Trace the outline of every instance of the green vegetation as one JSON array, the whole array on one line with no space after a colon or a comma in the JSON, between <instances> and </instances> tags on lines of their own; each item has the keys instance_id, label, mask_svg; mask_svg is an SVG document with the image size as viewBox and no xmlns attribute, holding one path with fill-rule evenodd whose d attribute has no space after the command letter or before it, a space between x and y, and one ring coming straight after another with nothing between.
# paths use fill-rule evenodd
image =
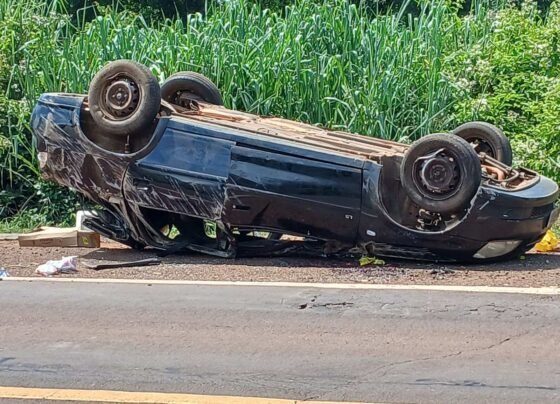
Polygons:
<instances>
[{"instance_id":1,"label":"green vegetation","mask_svg":"<svg viewBox=\"0 0 560 404\"><path fill-rule=\"evenodd\" d=\"M454 82L459 84L464 96L454 106L456 119L462 120L477 119L490 121L503 128L512 141L517 161L560 181L560 22L559 1L553 4L546 19L541 17L535 3L526 2L519 8L506 8L496 13L492 19L491 35L475 46L452 54L450 69Z\"/></svg>"},{"instance_id":2,"label":"green vegetation","mask_svg":"<svg viewBox=\"0 0 560 404\"><path fill-rule=\"evenodd\" d=\"M0 0L0 218L16 217L0 227L15 225L29 227L42 222L62 222L71 220L70 215L81 202L75 194L41 181L28 127L31 110L40 93L50 91L86 92L92 75L109 60L131 58L148 65L160 80L179 70L194 70L209 76L222 89L226 106L267 115L276 115L383 138L410 141L428 133L449 130L461 122L482 118L503 127L513 142L517 163L527 165L560 181L560 74L559 57L560 19L559 0L554 1L545 16L533 2L524 2L521 7L507 4L497 6L489 0L477 0L465 16L458 12L464 5L438 0L418 2L416 15L406 14L409 4L403 4L400 12L378 14L344 0L327 0L315 3L301 0L277 13L247 0L229 0L205 14L193 14L177 19L152 18L159 12L153 7L146 13L109 6L100 7L95 18L86 17L86 13L67 14L76 3L47 0Z\"/></svg>"}]
</instances>

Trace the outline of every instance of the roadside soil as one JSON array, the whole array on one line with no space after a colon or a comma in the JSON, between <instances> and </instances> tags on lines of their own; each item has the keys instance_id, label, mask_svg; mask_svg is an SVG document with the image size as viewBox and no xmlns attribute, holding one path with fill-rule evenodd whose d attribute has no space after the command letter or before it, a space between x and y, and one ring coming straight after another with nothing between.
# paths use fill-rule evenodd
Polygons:
<instances>
[{"instance_id":1,"label":"roadside soil","mask_svg":"<svg viewBox=\"0 0 560 404\"><path fill-rule=\"evenodd\" d=\"M85 263L94 264L120 262L156 257L156 250L135 251L118 243L104 240L100 249L49 247L19 247L16 240L0 240L0 267L4 267L12 277L33 277L37 266L49 260L57 260L64 256L78 256L78 273L57 275L58 277L187 280L269 281L363 283L417 284L470 285L526 287L560 286L560 253L529 253L521 259L486 265L447 265L387 259L384 266L362 266L355 260L286 257L266 258L223 259L197 254L173 255L161 257L161 265L110 269L96 271L85 267Z\"/></svg>"}]
</instances>

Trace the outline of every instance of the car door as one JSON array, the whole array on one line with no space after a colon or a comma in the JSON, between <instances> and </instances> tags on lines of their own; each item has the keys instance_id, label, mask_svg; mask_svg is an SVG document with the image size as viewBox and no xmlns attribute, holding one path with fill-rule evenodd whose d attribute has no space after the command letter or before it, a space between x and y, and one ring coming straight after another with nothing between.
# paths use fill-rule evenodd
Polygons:
<instances>
[{"instance_id":1,"label":"car door","mask_svg":"<svg viewBox=\"0 0 560 404\"><path fill-rule=\"evenodd\" d=\"M176 129L167 129L154 149L143 158L130 165L124 184L124 194L128 202L143 207L155 209L212 220L221 218L225 196L225 184L229 174L232 146L236 143L223 139L208 137Z\"/></svg>"},{"instance_id":2,"label":"car door","mask_svg":"<svg viewBox=\"0 0 560 404\"><path fill-rule=\"evenodd\" d=\"M361 202L362 174L361 169L305 157L301 155L286 154L272 150L264 150L246 146L236 146L231 149L231 165L229 178L226 187L226 203L224 213L228 223L241 227L245 226L326 239L353 242L356 236L359 222Z\"/></svg>"}]
</instances>

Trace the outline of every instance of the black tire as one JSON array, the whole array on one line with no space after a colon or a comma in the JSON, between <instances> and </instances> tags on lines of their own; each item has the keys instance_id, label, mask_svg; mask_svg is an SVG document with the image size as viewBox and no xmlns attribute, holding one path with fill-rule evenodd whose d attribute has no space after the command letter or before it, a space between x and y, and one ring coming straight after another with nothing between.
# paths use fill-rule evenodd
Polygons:
<instances>
[{"instance_id":1,"label":"black tire","mask_svg":"<svg viewBox=\"0 0 560 404\"><path fill-rule=\"evenodd\" d=\"M158 81L146 66L130 60L118 60L108 64L97 73L90 84L88 96L89 106L92 118L101 131L110 135L125 136L140 132L152 125L160 108L161 100L160 89Z\"/></svg>"},{"instance_id":2,"label":"black tire","mask_svg":"<svg viewBox=\"0 0 560 404\"><path fill-rule=\"evenodd\" d=\"M452 133L464 139L472 145L477 145L476 152L479 153L483 152L505 164L511 166L513 159L513 155L511 145L508 139L500 129L490 123L474 121L466 123L456 128Z\"/></svg>"},{"instance_id":3,"label":"black tire","mask_svg":"<svg viewBox=\"0 0 560 404\"><path fill-rule=\"evenodd\" d=\"M223 101L220 90L213 82L203 75L195 72L184 71L176 73L169 77L161 86L162 99L176 105L182 105L180 98L182 93L187 93L208 103L221 106L223 105Z\"/></svg>"},{"instance_id":4,"label":"black tire","mask_svg":"<svg viewBox=\"0 0 560 404\"><path fill-rule=\"evenodd\" d=\"M432 134L424 137L412 144L405 154L400 169L400 177L402 185L411 200L418 206L431 212L445 214L458 212L464 209L476 193L480 185L481 179L481 166L479 158L469 143L459 137L448 134Z\"/></svg>"}]
</instances>

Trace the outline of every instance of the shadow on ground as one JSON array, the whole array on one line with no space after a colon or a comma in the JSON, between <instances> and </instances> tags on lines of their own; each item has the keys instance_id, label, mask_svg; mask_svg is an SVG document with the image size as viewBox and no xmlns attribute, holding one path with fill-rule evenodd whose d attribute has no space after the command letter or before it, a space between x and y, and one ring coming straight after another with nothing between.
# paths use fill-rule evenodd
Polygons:
<instances>
[{"instance_id":1,"label":"shadow on ground","mask_svg":"<svg viewBox=\"0 0 560 404\"><path fill-rule=\"evenodd\" d=\"M324 258L292 257L268 257L231 259L219 258L193 253L168 255L161 258L163 263L178 265L198 265L229 266L233 264L244 266L265 267L270 266L295 268L299 267L312 268L359 268L358 259ZM502 271L507 270L538 271L555 270L560 268L560 253L529 253L522 257L508 261L484 264L457 264L425 262L400 260L390 258L385 259L386 263L385 268L428 269L449 269L455 271ZM116 248L102 248L80 256L84 259L117 262L125 262L158 256L158 251L148 249L141 251L118 247Z\"/></svg>"}]
</instances>

